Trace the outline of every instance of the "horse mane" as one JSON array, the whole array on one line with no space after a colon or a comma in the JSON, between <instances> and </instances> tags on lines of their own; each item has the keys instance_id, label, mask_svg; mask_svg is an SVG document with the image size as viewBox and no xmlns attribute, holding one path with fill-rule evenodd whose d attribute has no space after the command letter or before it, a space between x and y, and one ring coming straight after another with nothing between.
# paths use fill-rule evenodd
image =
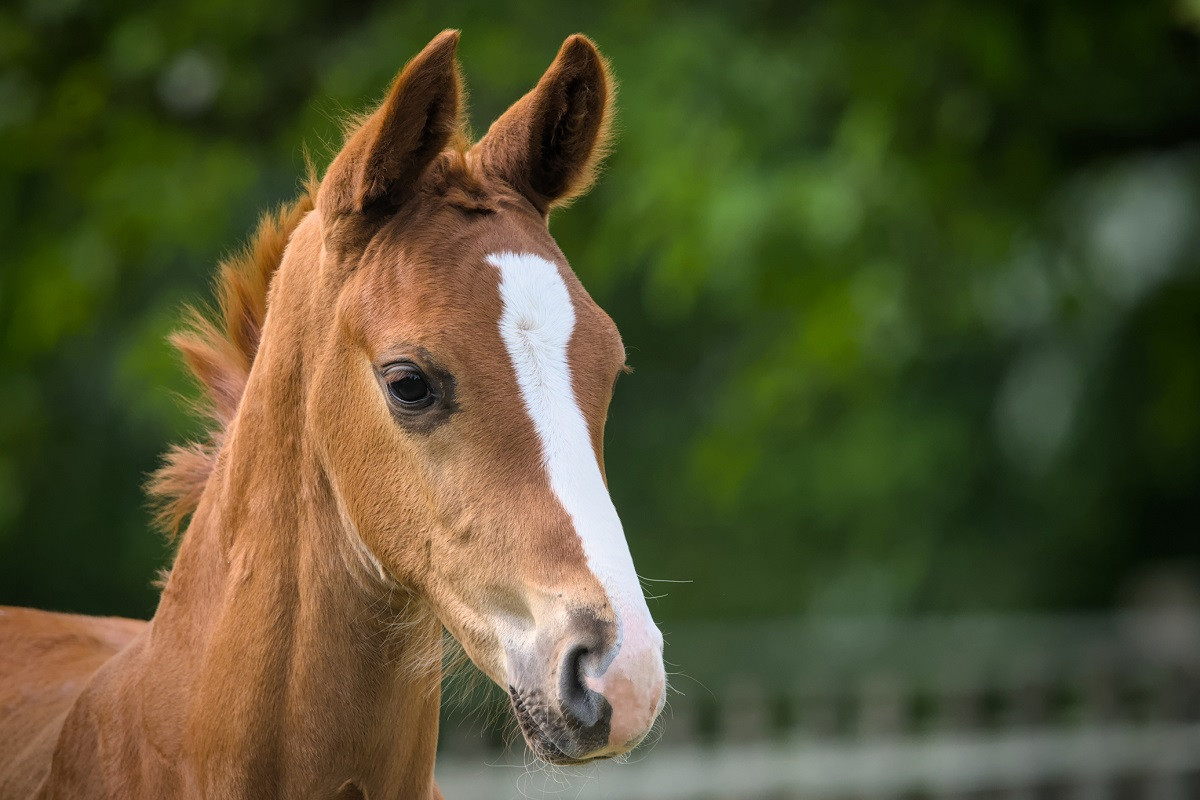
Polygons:
<instances>
[{"instance_id":1,"label":"horse mane","mask_svg":"<svg viewBox=\"0 0 1200 800\"><path fill-rule=\"evenodd\" d=\"M279 266L291 234L314 206L317 184L312 170L298 199L262 215L252 239L241 250L221 262L215 282L216 308L184 307L184 326L168 339L179 352L202 393L195 406L210 422L209 430L200 440L171 446L146 484L156 526L174 540L185 520L196 509L213 468L227 428L237 412L259 344L271 281Z\"/></svg>"}]
</instances>

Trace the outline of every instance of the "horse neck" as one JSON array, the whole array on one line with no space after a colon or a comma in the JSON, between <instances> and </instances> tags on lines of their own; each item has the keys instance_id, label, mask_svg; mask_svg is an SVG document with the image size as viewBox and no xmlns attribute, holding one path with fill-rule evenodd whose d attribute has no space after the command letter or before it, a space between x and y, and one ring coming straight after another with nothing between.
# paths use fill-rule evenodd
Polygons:
<instances>
[{"instance_id":1,"label":"horse neck","mask_svg":"<svg viewBox=\"0 0 1200 800\"><path fill-rule=\"evenodd\" d=\"M431 793L439 705L441 625L427 607L400 588L369 576L338 510L332 484L303 434L303 365L292 353L275 353L265 336L239 412L182 546L153 624L150 659L161 708L187 709L185 715L159 728L196 759L198 773L251 796L300 796L325 785L331 792L349 780L371 797L419 797Z\"/></svg>"}]
</instances>

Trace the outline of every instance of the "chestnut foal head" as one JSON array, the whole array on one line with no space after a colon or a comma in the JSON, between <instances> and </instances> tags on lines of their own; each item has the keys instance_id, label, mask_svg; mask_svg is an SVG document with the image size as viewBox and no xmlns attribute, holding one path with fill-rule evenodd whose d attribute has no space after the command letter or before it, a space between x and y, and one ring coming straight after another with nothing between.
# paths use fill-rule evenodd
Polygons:
<instances>
[{"instance_id":1,"label":"chestnut foal head","mask_svg":"<svg viewBox=\"0 0 1200 800\"><path fill-rule=\"evenodd\" d=\"M622 341L613 322L585 292L547 229L548 212L587 189L605 145L613 87L603 59L588 38L571 36L535 89L510 108L478 143L468 147L462 131L455 31L436 37L399 75L383 103L350 137L320 184L313 210L293 235L280 272L294 259L307 259L315 317L329 316L284 344L268 324L263 346L295 348L308 373L304 422L338 501L338 510L364 581L395 582L425 599L478 667L509 693L523 733L536 754L557 764L626 753L646 735L664 703L662 637L650 616L605 480L602 433L614 383L625 364Z\"/></svg>"}]
</instances>

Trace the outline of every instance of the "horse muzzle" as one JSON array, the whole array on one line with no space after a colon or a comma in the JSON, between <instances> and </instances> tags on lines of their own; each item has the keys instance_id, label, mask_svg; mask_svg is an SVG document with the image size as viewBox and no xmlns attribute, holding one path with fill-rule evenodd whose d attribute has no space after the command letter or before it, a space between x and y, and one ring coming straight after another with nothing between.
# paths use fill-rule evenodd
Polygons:
<instances>
[{"instance_id":1,"label":"horse muzzle","mask_svg":"<svg viewBox=\"0 0 1200 800\"><path fill-rule=\"evenodd\" d=\"M622 754L636 747L650 731L665 701L665 675L662 657L662 635L647 616L622 622L604 620L588 612L571 614L561 633L542 632L531 652L509 653L509 693L513 709L528 745L537 757L554 764L575 764Z\"/></svg>"}]
</instances>

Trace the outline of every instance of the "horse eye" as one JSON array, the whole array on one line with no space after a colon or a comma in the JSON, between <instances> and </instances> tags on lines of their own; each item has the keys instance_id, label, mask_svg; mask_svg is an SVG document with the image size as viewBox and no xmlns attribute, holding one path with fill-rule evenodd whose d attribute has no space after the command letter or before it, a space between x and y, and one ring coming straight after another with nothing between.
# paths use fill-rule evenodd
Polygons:
<instances>
[{"instance_id":1,"label":"horse eye","mask_svg":"<svg viewBox=\"0 0 1200 800\"><path fill-rule=\"evenodd\" d=\"M396 402L408 408L421 408L427 406L433 401L434 397L426 378L417 368L410 366L406 366L396 371L386 379L389 393Z\"/></svg>"}]
</instances>

